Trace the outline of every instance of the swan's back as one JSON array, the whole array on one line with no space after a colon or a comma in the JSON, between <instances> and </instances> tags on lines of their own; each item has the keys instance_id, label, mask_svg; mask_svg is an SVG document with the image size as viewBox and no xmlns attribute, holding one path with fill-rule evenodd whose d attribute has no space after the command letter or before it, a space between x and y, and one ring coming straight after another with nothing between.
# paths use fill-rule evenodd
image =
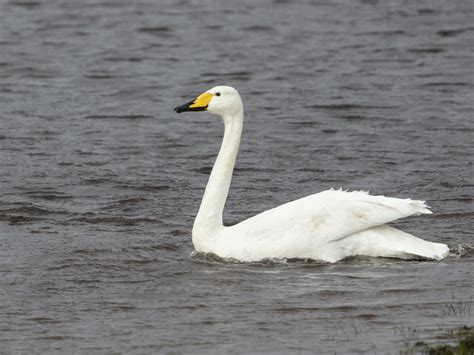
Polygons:
<instances>
[{"instance_id":1,"label":"swan's back","mask_svg":"<svg viewBox=\"0 0 474 355\"><path fill-rule=\"evenodd\" d=\"M340 190L329 190L290 202L252 217L238 224L224 229L222 235L216 239L216 249L219 255L244 260L260 260L264 258L310 258L331 261L347 256L351 247L354 252L358 252L365 248L353 238L351 243L343 242L344 239L401 218L418 214L427 214L431 213L423 201L373 196L364 191L348 192ZM407 248L403 252L408 255L413 252L409 250L411 244L406 237L410 235L401 231L400 238L404 239L401 244L408 243ZM387 256L393 254L387 244L387 255L374 255L377 256ZM386 231L379 233L382 242ZM390 231L392 241L396 232ZM364 235L358 239L362 242ZM367 253L370 247L364 249ZM375 235L372 230L371 236Z\"/></svg>"}]
</instances>

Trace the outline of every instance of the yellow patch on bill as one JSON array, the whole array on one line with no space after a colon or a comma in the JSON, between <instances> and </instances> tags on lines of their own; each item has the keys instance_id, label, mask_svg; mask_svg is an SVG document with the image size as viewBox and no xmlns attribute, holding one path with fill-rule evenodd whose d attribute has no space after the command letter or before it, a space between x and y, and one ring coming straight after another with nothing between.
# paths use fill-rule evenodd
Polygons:
<instances>
[{"instance_id":1,"label":"yellow patch on bill","mask_svg":"<svg viewBox=\"0 0 474 355\"><path fill-rule=\"evenodd\" d=\"M202 108L206 107L209 103L213 96L213 94L209 93L204 93L200 95L199 95L189 107L192 108Z\"/></svg>"}]
</instances>

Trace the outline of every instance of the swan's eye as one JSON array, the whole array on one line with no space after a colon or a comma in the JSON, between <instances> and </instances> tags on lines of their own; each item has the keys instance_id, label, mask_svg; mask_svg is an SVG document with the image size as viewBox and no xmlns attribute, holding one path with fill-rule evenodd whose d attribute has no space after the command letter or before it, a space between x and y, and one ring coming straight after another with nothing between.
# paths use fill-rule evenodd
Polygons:
<instances>
[{"instance_id":1,"label":"swan's eye","mask_svg":"<svg viewBox=\"0 0 474 355\"><path fill-rule=\"evenodd\" d=\"M219 96L221 95L220 92L215 92L217 93L214 95Z\"/></svg>"}]
</instances>

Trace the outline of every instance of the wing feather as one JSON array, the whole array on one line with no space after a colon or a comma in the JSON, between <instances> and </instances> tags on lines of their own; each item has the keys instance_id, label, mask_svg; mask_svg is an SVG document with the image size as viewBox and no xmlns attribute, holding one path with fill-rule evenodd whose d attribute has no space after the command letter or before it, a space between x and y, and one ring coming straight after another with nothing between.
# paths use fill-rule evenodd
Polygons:
<instances>
[{"instance_id":1,"label":"wing feather","mask_svg":"<svg viewBox=\"0 0 474 355\"><path fill-rule=\"evenodd\" d=\"M334 242L369 228L385 224L406 216L421 214L430 214L431 212L423 201L369 195L368 192L362 191L347 192L347 191L330 189L326 191L305 197L266 211L240 223L236 227L253 235L270 235L272 230L280 233L285 230L291 231L293 226L311 230L320 243Z\"/></svg>"}]
</instances>

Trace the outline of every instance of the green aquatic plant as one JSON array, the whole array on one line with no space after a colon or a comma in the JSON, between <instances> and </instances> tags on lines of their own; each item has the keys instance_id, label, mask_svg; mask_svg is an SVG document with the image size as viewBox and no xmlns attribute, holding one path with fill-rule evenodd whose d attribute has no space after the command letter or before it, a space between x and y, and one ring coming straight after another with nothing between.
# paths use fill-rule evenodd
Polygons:
<instances>
[{"instance_id":1,"label":"green aquatic plant","mask_svg":"<svg viewBox=\"0 0 474 355\"><path fill-rule=\"evenodd\" d=\"M474 355L474 327L470 326L464 326L458 328L452 329L446 334L446 338L456 338L454 345L442 343L443 344L428 344L422 341L415 342L414 345L400 352L403 355L423 354L430 355Z\"/></svg>"},{"instance_id":2,"label":"green aquatic plant","mask_svg":"<svg viewBox=\"0 0 474 355\"><path fill-rule=\"evenodd\" d=\"M465 300L455 300L455 297L453 293L452 296L453 301L444 306L442 312L443 310L443 316L471 316L472 312L473 299L472 295L469 299Z\"/></svg>"}]
</instances>

